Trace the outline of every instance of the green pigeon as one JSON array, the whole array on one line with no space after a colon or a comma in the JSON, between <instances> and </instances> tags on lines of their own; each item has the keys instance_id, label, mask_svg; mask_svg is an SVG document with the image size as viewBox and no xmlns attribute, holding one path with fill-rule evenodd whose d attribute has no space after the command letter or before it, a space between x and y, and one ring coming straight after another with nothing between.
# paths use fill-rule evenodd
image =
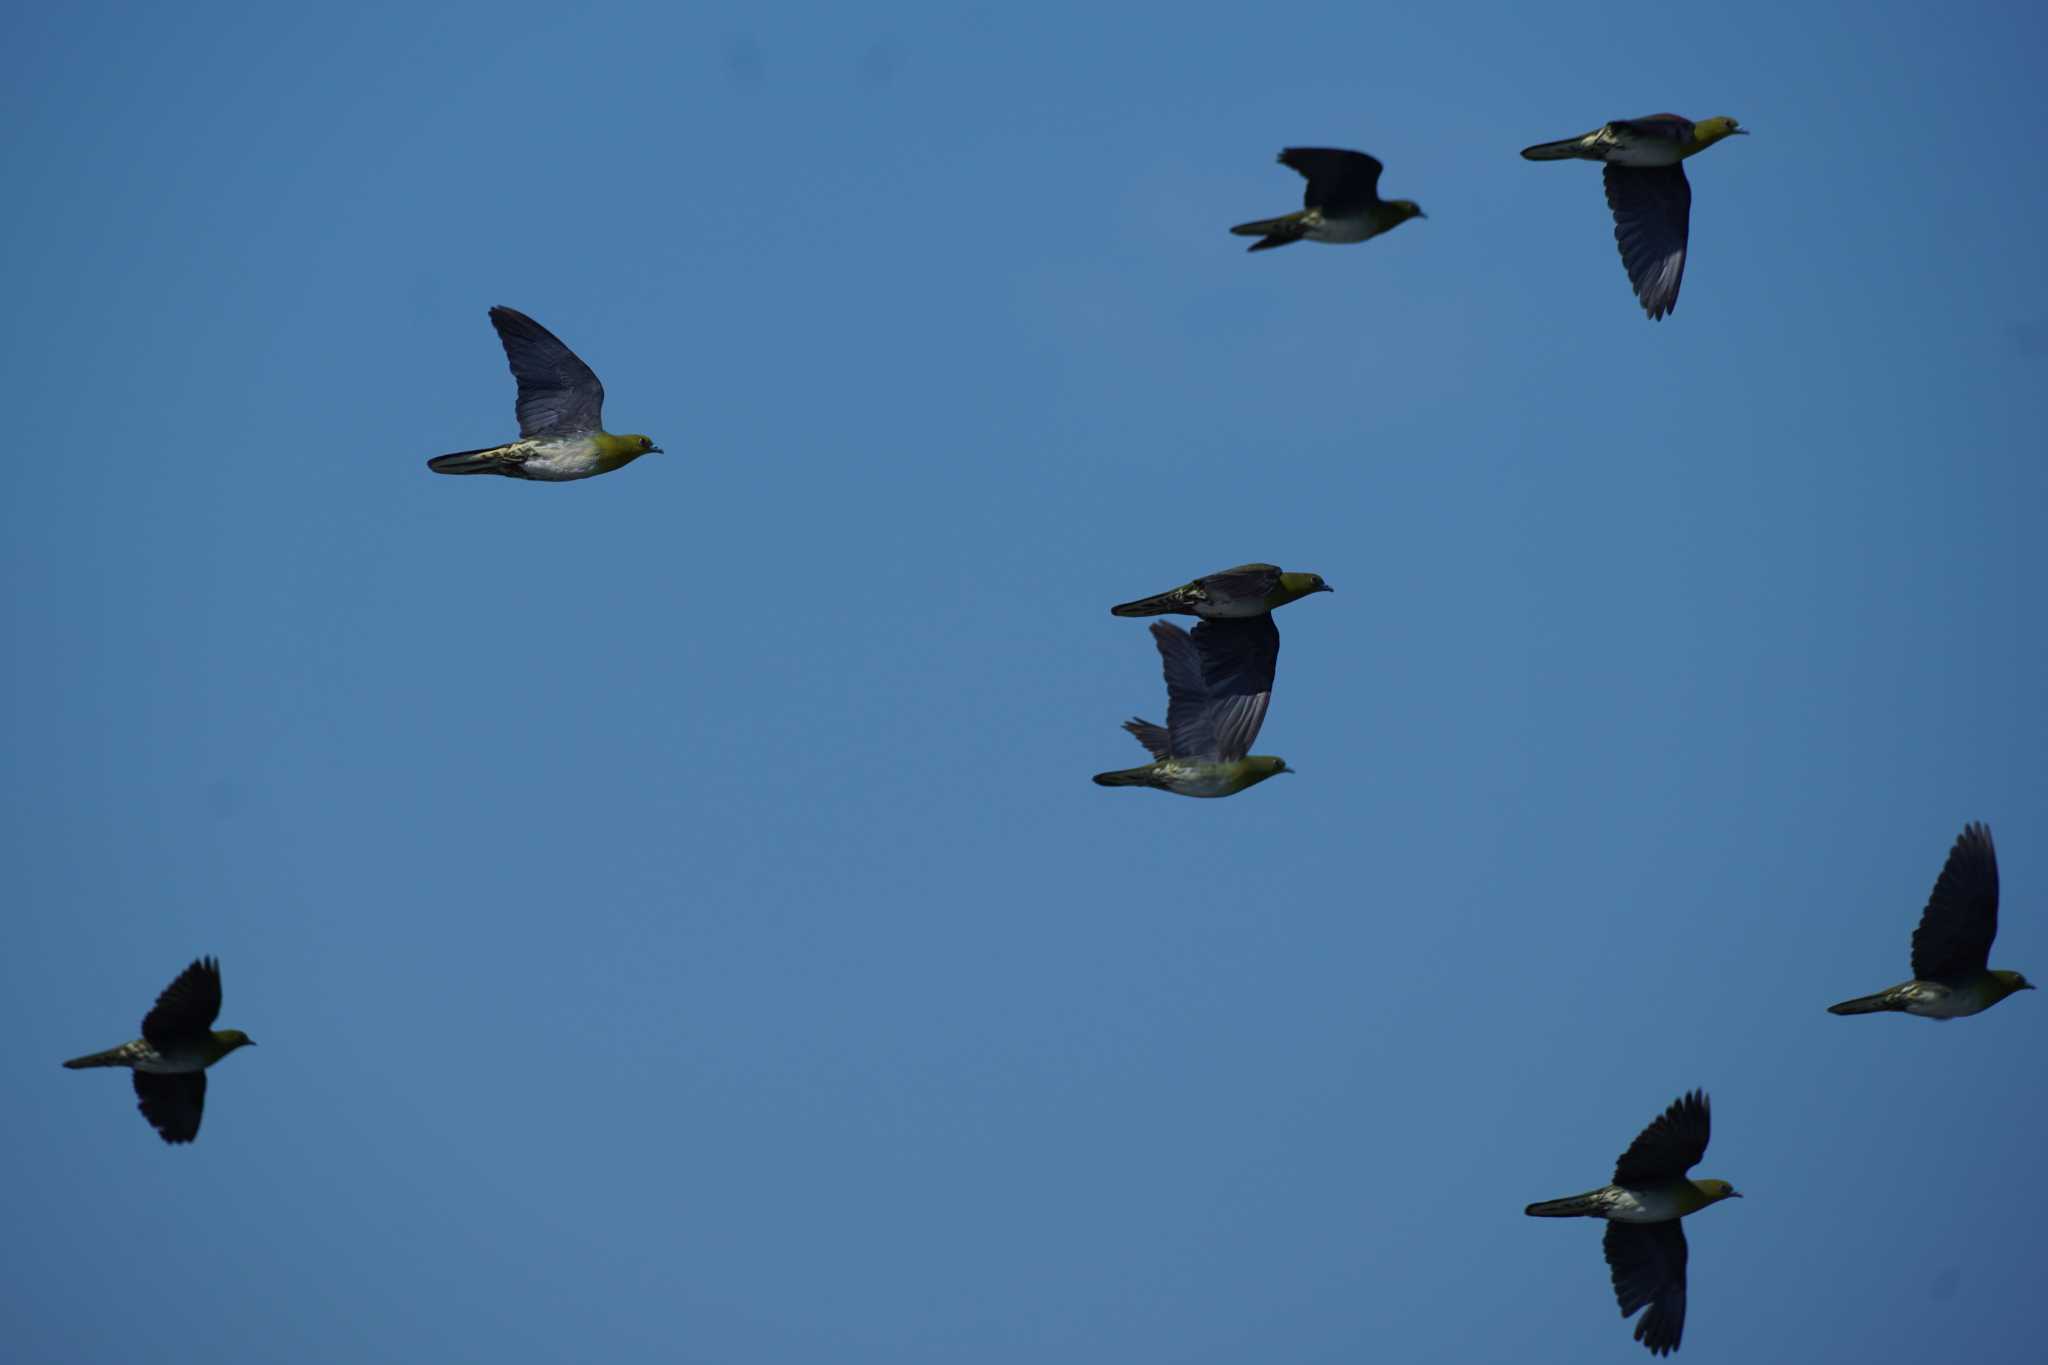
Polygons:
<instances>
[{"instance_id":1,"label":"green pigeon","mask_svg":"<svg viewBox=\"0 0 2048 1365\"><path fill-rule=\"evenodd\" d=\"M1356 151L1324 148L1287 148L1278 154L1278 161L1306 177L1303 210L1278 217L1241 224L1228 229L1234 235L1262 237L1246 250L1253 252L1272 249L1301 240L1338 244L1362 242L1383 233L1412 218L1427 216L1410 200L1381 200L1377 188L1383 165L1372 156Z\"/></svg>"},{"instance_id":2,"label":"green pigeon","mask_svg":"<svg viewBox=\"0 0 2048 1365\"><path fill-rule=\"evenodd\" d=\"M1995 851L1988 826L1973 822L1957 837L1912 938L1911 967L1914 979L1875 994L1834 1004L1827 1011L1838 1016L1895 1011L1941 1020L1974 1015L2033 985L2018 971L1988 969L1989 950L1996 935L1999 890Z\"/></svg>"},{"instance_id":3,"label":"green pigeon","mask_svg":"<svg viewBox=\"0 0 2048 1365\"><path fill-rule=\"evenodd\" d=\"M1669 113L1611 122L1585 135L1528 147L1520 154L1531 161L1581 159L1602 162L1606 197L1615 222L1615 237L1628 277L1647 316L1656 321L1675 310L1686 259L1691 191L1681 161L1732 135L1748 135L1733 118L1715 117L1694 122Z\"/></svg>"},{"instance_id":4,"label":"green pigeon","mask_svg":"<svg viewBox=\"0 0 2048 1365\"><path fill-rule=\"evenodd\" d=\"M488 313L504 347L518 390L516 409L521 439L504 445L445 454L427 461L429 469L451 475L491 474L536 481L570 481L610 472L661 448L643 434L609 434L602 429L603 388L595 373L540 323L509 307L492 307Z\"/></svg>"},{"instance_id":5,"label":"green pigeon","mask_svg":"<svg viewBox=\"0 0 2048 1365\"><path fill-rule=\"evenodd\" d=\"M1279 757L1247 756L1268 710L1280 639L1270 614L1248 618L1202 621L1191 634L1168 621L1154 622L1150 628L1160 653L1169 697L1165 727L1135 718L1123 725L1154 757L1154 762L1137 768L1098 774L1092 780L1102 786L1142 786L1194 797L1227 797L1280 773L1293 771Z\"/></svg>"},{"instance_id":6,"label":"green pigeon","mask_svg":"<svg viewBox=\"0 0 2048 1365\"><path fill-rule=\"evenodd\" d=\"M1255 617L1313 593L1335 591L1316 573L1284 572L1272 564L1253 563L1203 576L1173 589L1110 608L1111 614L1123 617L1141 617L1168 614L1190 614L1210 621Z\"/></svg>"},{"instance_id":7,"label":"green pigeon","mask_svg":"<svg viewBox=\"0 0 2048 1365\"><path fill-rule=\"evenodd\" d=\"M221 1009L222 991L217 960L209 957L196 960L163 991L141 1024L142 1039L62 1063L67 1068L130 1067L139 1110L167 1143L189 1143L198 1135L206 1089L206 1069L236 1049L255 1043L241 1030L214 1030L210 1027Z\"/></svg>"},{"instance_id":8,"label":"green pigeon","mask_svg":"<svg viewBox=\"0 0 2048 1365\"><path fill-rule=\"evenodd\" d=\"M1593 1217L1607 1220L1603 1249L1623 1318L1647 1307L1632 1335L1655 1355L1667 1355L1679 1348L1686 1311L1687 1246L1679 1219L1724 1199L1742 1197L1727 1181L1687 1179L1685 1173L1703 1158L1711 1132L1707 1095L1697 1089L1677 1099L1638 1136L1618 1161L1611 1184L1582 1194L1527 1205L1525 1214L1538 1217Z\"/></svg>"}]
</instances>

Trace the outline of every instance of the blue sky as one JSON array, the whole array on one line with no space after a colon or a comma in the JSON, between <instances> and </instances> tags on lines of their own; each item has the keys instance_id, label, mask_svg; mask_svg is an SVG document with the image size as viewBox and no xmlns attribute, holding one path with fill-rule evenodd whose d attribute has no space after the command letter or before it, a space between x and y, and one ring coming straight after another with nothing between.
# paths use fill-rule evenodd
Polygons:
<instances>
[{"instance_id":1,"label":"blue sky","mask_svg":"<svg viewBox=\"0 0 2048 1365\"><path fill-rule=\"evenodd\" d=\"M15 458L5 522L7 1048L4 1317L22 1361L649 1360L707 1362L1636 1361L1590 1224L1526 1220L1522 1204L1596 1185L1640 1126L1690 1086L1714 1096L1713 1174L1749 1196L1693 1219L1688 1361L2005 1357L2034 1331L2042 996L1958 1024L1828 1018L1825 1004L1899 981L1924 896L1966 819L1993 824L2007 897L1995 963L2048 978L2048 815L2038 622L2048 191L2030 155L2044 22L2024 6L1884 4L1629 17L1503 6L955 10L951 7L46 7L16 15L0 239ZM1221 803L1092 788L1089 774L1138 761L1117 722L1164 706L1151 643L1107 605L1252 558L1323 572L1339 591L1287 609L1276 697L1260 743L1301 773ZM1664 108L1755 129L1693 162L1693 249L1678 313L1651 325L1628 295L1594 167L1522 163L1520 146ZM424 458L508 437L513 389L484 312L502 302L552 327L604 377L611 427L650 433L670 452L577 486L433 478ZM127 1038L159 988L202 952L222 959L228 1024L260 1040L215 1071L201 1140L169 1149L136 1117L124 1078L56 1063ZM1226 226L1299 204L1278 148L1358 146L1430 215L1375 243L1245 256Z\"/></svg>"}]
</instances>

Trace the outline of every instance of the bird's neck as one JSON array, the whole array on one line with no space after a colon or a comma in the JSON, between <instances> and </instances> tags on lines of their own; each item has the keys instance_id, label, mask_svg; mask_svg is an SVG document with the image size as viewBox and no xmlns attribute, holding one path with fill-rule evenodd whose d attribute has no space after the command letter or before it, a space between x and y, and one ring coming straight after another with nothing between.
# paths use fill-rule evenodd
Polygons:
<instances>
[{"instance_id":1,"label":"bird's neck","mask_svg":"<svg viewBox=\"0 0 2048 1365\"><path fill-rule=\"evenodd\" d=\"M637 440L613 435L605 432L596 432L592 437L600 460L608 470L621 467L645 453Z\"/></svg>"}]
</instances>

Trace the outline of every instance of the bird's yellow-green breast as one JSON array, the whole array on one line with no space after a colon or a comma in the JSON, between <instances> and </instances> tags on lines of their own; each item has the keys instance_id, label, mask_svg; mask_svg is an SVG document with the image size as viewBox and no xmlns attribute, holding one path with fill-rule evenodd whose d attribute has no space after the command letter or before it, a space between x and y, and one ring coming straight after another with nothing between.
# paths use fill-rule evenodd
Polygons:
<instances>
[{"instance_id":1,"label":"bird's yellow-green breast","mask_svg":"<svg viewBox=\"0 0 2048 1365\"><path fill-rule=\"evenodd\" d=\"M1681 1216L1692 1213L1728 1198L1740 1197L1730 1182L1716 1179L1696 1179L1685 1181L1679 1192L1679 1199Z\"/></svg>"},{"instance_id":2,"label":"bird's yellow-green breast","mask_svg":"<svg viewBox=\"0 0 2048 1365\"><path fill-rule=\"evenodd\" d=\"M1682 157L1693 155L1732 135L1743 131L1733 117L1717 116L1694 122L1691 143L1681 152Z\"/></svg>"},{"instance_id":3,"label":"bird's yellow-green breast","mask_svg":"<svg viewBox=\"0 0 2048 1365\"><path fill-rule=\"evenodd\" d=\"M596 462L601 472L609 472L620 468L643 455L659 449L649 437L638 433L615 434L599 432L593 435L596 451Z\"/></svg>"},{"instance_id":4,"label":"bird's yellow-green breast","mask_svg":"<svg viewBox=\"0 0 2048 1365\"><path fill-rule=\"evenodd\" d=\"M1281 572L1275 586L1268 595L1266 603L1269 609L1290 603L1313 593L1332 590L1319 574L1302 572Z\"/></svg>"}]
</instances>

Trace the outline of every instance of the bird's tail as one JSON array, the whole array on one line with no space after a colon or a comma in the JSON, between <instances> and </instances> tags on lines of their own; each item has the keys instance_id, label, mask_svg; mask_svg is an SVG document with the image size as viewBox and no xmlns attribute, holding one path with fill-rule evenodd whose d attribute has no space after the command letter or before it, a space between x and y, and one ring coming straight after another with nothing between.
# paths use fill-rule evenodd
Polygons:
<instances>
[{"instance_id":1,"label":"bird's tail","mask_svg":"<svg viewBox=\"0 0 2048 1365\"><path fill-rule=\"evenodd\" d=\"M1534 145L1522 150L1521 155L1525 160L1540 161L1577 158L1583 154L1585 140L1583 136Z\"/></svg>"},{"instance_id":2,"label":"bird's tail","mask_svg":"<svg viewBox=\"0 0 2048 1365\"><path fill-rule=\"evenodd\" d=\"M1152 785L1154 775L1151 766L1095 774L1092 780L1095 784L1107 787L1132 786L1147 786Z\"/></svg>"},{"instance_id":3,"label":"bird's tail","mask_svg":"<svg viewBox=\"0 0 2048 1365\"><path fill-rule=\"evenodd\" d=\"M1244 236L1261 236L1261 240L1249 247L1248 251L1254 252L1276 248L1302 239L1307 231L1307 210L1292 213L1276 218L1240 224L1229 229L1232 234Z\"/></svg>"},{"instance_id":4,"label":"bird's tail","mask_svg":"<svg viewBox=\"0 0 2048 1365\"><path fill-rule=\"evenodd\" d=\"M1539 1217L1562 1217L1599 1216L1600 1206L1596 1191L1573 1196L1529 1204L1525 1209L1525 1215Z\"/></svg>"},{"instance_id":5,"label":"bird's tail","mask_svg":"<svg viewBox=\"0 0 2048 1365\"><path fill-rule=\"evenodd\" d=\"M1828 1007L1829 1014L1846 1016L1899 1010L1900 1006L1890 998L1890 992L1886 991L1845 1001Z\"/></svg>"},{"instance_id":6,"label":"bird's tail","mask_svg":"<svg viewBox=\"0 0 2048 1365\"><path fill-rule=\"evenodd\" d=\"M453 475L478 474L496 472L500 466L499 454L503 447L492 447L444 454L428 460L428 467L435 472Z\"/></svg>"},{"instance_id":7,"label":"bird's tail","mask_svg":"<svg viewBox=\"0 0 2048 1365\"><path fill-rule=\"evenodd\" d=\"M123 1064L123 1053L127 1050L124 1046L68 1060L61 1064L68 1069L82 1069L100 1067L118 1066Z\"/></svg>"},{"instance_id":8,"label":"bird's tail","mask_svg":"<svg viewBox=\"0 0 2048 1365\"><path fill-rule=\"evenodd\" d=\"M1183 589L1176 589L1114 606L1110 610L1113 615L1121 617L1142 617L1166 614L1184 609L1182 598Z\"/></svg>"}]
</instances>

